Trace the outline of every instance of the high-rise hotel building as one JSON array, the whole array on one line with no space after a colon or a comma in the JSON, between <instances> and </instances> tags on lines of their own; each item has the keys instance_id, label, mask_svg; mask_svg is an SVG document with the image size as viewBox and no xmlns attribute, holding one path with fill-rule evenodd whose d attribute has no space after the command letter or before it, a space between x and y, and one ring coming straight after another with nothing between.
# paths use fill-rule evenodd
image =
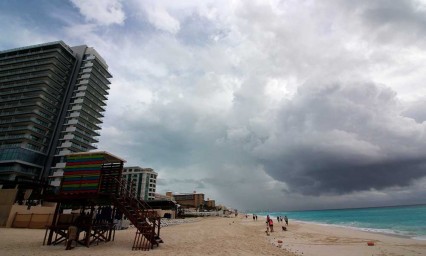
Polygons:
<instances>
[{"instance_id":1,"label":"high-rise hotel building","mask_svg":"<svg viewBox=\"0 0 426 256\"><path fill-rule=\"evenodd\" d=\"M69 153L89 151L96 148L101 123L106 104L111 75L108 71L108 67L104 59L92 48L85 45L70 47L61 41L49 43L2 51L0 51L0 179L13 180L18 178L43 179L52 176L60 177L64 165L64 156Z\"/></svg>"},{"instance_id":2,"label":"high-rise hotel building","mask_svg":"<svg viewBox=\"0 0 426 256\"><path fill-rule=\"evenodd\" d=\"M145 201L151 200L155 200L156 184L158 174L153 169L149 168L142 168L138 166L133 166L131 167L124 167L122 175L124 180L125 178L127 185L132 184L133 188L134 188L138 198Z\"/></svg>"}]
</instances>

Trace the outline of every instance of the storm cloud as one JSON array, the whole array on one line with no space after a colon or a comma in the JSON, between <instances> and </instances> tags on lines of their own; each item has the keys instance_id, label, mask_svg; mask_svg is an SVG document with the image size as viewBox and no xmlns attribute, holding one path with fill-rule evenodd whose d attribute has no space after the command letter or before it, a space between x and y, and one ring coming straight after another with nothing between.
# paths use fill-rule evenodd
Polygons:
<instances>
[{"instance_id":1,"label":"storm cloud","mask_svg":"<svg viewBox=\"0 0 426 256\"><path fill-rule=\"evenodd\" d=\"M265 210L316 209L321 208L374 206L407 203L425 203L426 193L426 142L425 137L426 103L426 54L425 50L426 6L425 1L238 1L130 1L108 0L96 4L79 1L41 4L25 10L26 16L19 15L26 2L0 3L1 30L12 36L0 38L0 49L6 49L61 39L71 45L86 44L95 47L108 63L113 79L98 148L127 159L127 164L153 168L159 173L158 192L203 192L218 203L242 209ZM95 7L97 12L87 12Z\"/></svg>"},{"instance_id":2,"label":"storm cloud","mask_svg":"<svg viewBox=\"0 0 426 256\"><path fill-rule=\"evenodd\" d=\"M388 88L367 83L343 84L337 82L326 86L315 86L316 89L300 90L292 100L282 106L277 115L274 124L274 136L253 147L253 157L257 157L265 166L265 170L274 178L287 183L292 190L303 193L311 194L334 193L345 193L373 189L382 189L395 186L408 186L415 180L425 176L424 137L424 125L402 115L400 105L396 97L396 93Z\"/></svg>"}]
</instances>

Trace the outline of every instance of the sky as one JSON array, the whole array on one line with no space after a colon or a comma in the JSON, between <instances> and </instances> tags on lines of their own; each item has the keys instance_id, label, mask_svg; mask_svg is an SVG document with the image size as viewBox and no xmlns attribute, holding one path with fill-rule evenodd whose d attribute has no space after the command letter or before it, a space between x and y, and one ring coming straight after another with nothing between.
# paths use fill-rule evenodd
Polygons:
<instances>
[{"instance_id":1,"label":"sky","mask_svg":"<svg viewBox=\"0 0 426 256\"><path fill-rule=\"evenodd\" d=\"M107 62L113 77L98 148L128 160L126 166L151 167L158 173L157 192L189 193L196 191L220 204L242 210L267 211L362 207L426 203L426 50L426 1L345 0L314 1L310 0L191 0L185 1L145 0L52 1L46 0L0 1L0 50L60 40L71 46L85 44L96 49Z\"/></svg>"}]
</instances>

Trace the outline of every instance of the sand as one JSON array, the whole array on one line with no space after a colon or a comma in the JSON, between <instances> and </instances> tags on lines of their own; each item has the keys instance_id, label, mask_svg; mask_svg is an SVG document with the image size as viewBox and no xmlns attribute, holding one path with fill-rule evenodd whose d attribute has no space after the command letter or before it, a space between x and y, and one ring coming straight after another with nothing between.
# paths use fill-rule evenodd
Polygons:
<instances>
[{"instance_id":1,"label":"sand","mask_svg":"<svg viewBox=\"0 0 426 256\"><path fill-rule=\"evenodd\" d=\"M289 255L317 256L326 255L387 255L391 256L400 255L426 255L426 241L416 240L371 233L349 229L294 222L290 220L288 231L281 231L281 224L275 223L275 231L268 237L265 232L266 228L264 220L259 218L257 222L249 218L230 218L208 217L197 219L189 223L185 223L163 227L160 235L165 242L151 251L131 251L135 231L134 227L116 232L115 241L92 246L88 248L80 246L65 252L65 245L47 246L42 246L44 230L26 229L0 229L0 256L10 256L41 255L45 256L56 255L92 255L96 256L117 255ZM370 240L376 244L372 246L366 245Z\"/></svg>"}]
</instances>

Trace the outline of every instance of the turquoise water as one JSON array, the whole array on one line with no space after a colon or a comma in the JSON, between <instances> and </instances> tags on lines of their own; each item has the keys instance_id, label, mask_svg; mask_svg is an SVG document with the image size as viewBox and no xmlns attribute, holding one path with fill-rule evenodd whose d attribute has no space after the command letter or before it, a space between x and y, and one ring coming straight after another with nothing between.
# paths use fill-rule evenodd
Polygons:
<instances>
[{"instance_id":1,"label":"turquoise water","mask_svg":"<svg viewBox=\"0 0 426 256\"><path fill-rule=\"evenodd\" d=\"M295 220L339 226L349 227L373 232L377 232L408 237L415 239L426 240L426 205L416 205L414 206L398 206L386 207L368 208L346 209L303 211L275 212L253 212L261 216L265 216L268 214L274 217L287 215L290 221Z\"/></svg>"}]
</instances>

